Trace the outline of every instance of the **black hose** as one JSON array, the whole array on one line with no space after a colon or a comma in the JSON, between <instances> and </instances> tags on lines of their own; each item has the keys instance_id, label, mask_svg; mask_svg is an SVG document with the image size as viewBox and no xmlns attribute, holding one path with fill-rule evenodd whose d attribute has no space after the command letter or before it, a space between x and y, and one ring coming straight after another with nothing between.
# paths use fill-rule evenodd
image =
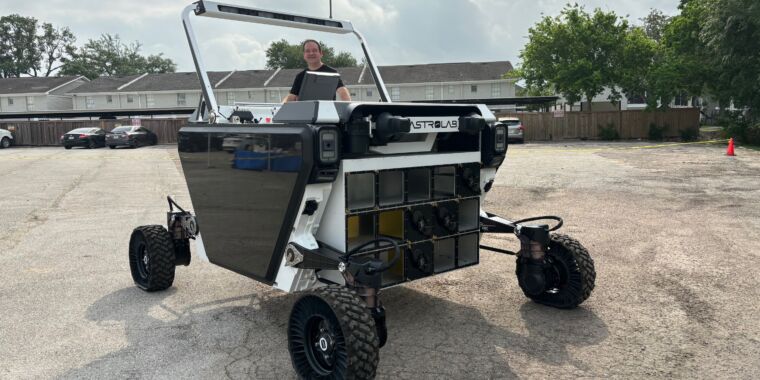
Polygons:
<instances>
[{"instance_id":1,"label":"black hose","mask_svg":"<svg viewBox=\"0 0 760 380\"><path fill-rule=\"evenodd\" d=\"M374 270L367 271L367 273L383 272L394 266L399 259L401 255L399 246L397 241L393 239L384 237L381 237L362 244L349 251L344 257L347 262L351 256L365 248L369 246L378 242L385 242L389 243L394 247L395 255L393 260L386 264Z\"/></svg>"},{"instance_id":2,"label":"black hose","mask_svg":"<svg viewBox=\"0 0 760 380\"><path fill-rule=\"evenodd\" d=\"M538 217L533 217L527 218L512 222L515 225L527 222L541 220L554 220L558 222L555 226L549 229L549 231L554 231L559 229L563 224L563 220L561 217L555 216L536 216Z\"/></svg>"}]
</instances>

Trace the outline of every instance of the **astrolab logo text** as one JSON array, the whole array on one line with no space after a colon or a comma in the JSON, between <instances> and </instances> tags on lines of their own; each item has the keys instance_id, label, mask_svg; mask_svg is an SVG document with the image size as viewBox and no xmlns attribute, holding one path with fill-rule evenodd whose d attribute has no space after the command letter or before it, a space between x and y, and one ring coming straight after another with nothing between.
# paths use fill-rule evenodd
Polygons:
<instances>
[{"instance_id":1,"label":"astrolab logo text","mask_svg":"<svg viewBox=\"0 0 760 380\"><path fill-rule=\"evenodd\" d=\"M458 120L447 120L443 121L437 120L418 120L411 123L414 129L458 129Z\"/></svg>"}]
</instances>

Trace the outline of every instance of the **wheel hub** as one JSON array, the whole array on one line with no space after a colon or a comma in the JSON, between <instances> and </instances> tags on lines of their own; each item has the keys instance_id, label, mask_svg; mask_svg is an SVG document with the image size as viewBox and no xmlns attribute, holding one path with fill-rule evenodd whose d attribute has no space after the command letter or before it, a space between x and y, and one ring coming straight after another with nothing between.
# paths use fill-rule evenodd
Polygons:
<instances>
[{"instance_id":1,"label":"wheel hub","mask_svg":"<svg viewBox=\"0 0 760 380\"><path fill-rule=\"evenodd\" d=\"M319 329L319 332L315 340L314 345L318 352L322 355L326 362L330 363L332 360L332 355L335 348L335 340L328 328L322 323Z\"/></svg>"}]
</instances>

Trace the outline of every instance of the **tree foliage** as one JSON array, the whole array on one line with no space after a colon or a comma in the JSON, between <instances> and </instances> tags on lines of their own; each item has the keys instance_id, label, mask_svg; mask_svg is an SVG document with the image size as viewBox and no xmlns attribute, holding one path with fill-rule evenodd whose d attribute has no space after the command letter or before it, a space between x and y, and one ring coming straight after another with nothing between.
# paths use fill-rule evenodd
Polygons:
<instances>
[{"instance_id":1,"label":"tree foliage","mask_svg":"<svg viewBox=\"0 0 760 380\"><path fill-rule=\"evenodd\" d=\"M529 30L529 40L521 54L522 67L514 74L525 80L528 93L539 93L547 88L562 95L572 104L584 97L590 100L604 89L611 90L610 101L616 101L622 93L630 97L643 95L650 107L666 107L678 95L696 96L709 95L719 101L723 108L732 102L737 107L748 107L754 115L760 115L760 2L753 0L681 0L680 14L670 17L657 10L651 10L641 26L629 26L626 20L598 9L591 13L576 5L567 5L557 17L545 17Z\"/></svg>"},{"instance_id":2,"label":"tree foliage","mask_svg":"<svg viewBox=\"0 0 760 380\"><path fill-rule=\"evenodd\" d=\"M584 8L577 5L567 5L557 17L545 17L533 27L529 29L529 41L521 52L522 64L520 71L526 84L528 91L540 92L544 89L549 88L565 97L571 104L580 101L584 95L588 100L599 94L606 88L612 90L609 99L614 102L621 97L615 85L621 82L623 75L621 68L626 64L624 47L628 39L629 28L627 20L621 18L612 13L597 9L591 14L587 13ZM633 50L643 50L637 47Z\"/></svg>"},{"instance_id":3,"label":"tree foliage","mask_svg":"<svg viewBox=\"0 0 760 380\"><path fill-rule=\"evenodd\" d=\"M39 35L37 44L41 57L40 67L33 68L33 76L40 76L37 74L42 74L42 76L49 76L61 67L64 60L69 59L75 52L75 44L76 38L68 27L56 28L50 23L43 23L41 27L41 35Z\"/></svg>"},{"instance_id":4,"label":"tree foliage","mask_svg":"<svg viewBox=\"0 0 760 380\"><path fill-rule=\"evenodd\" d=\"M170 58L164 58L162 54L146 56L140 54L141 44L136 41L128 44L121 41L119 35L104 34L97 40L91 39L74 53L70 59L65 60L60 73L66 75L83 75L91 79L100 76L125 76L146 73L163 73L176 71L176 65Z\"/></svg>"},{"instance_id":5,"label":"tree foliage","mask_svg":"<svg viewBox=\"0 0 760 380\"><path fill-rule=\"evenodd\" d=\"M278 41L272 42L266 51L267 59L266 67L269 69L283 68L284 69L291 69L304 68L306 64L303 57L302 43L296 44L290 44L284 39ZM328 46L320 41L323 55L322 62L333 67L350 67L357 66L357 61L349 52L335 52L334 48Z\"/></svg>"},{"instance_id":6,"label":"tree foliage","mask_svg":"<svg viewBox=\"0 0 760 380\"><path fill-rule=\"evenodd\" d=\"M643 24L642 28L647 37L655 41L659 42L662 38L664 31L672 18L664 14L661 10L655 9L650 9L650 13L646 17L639 19Z\"/></svg>"},{"instance_id":7,"label":"tree foliage","mask_svg":"<svg viewBox=\"0 0 760 380\"><path fill-rule=\"evenodd\" d=\"M0 17L0 77L18 77L23 75L40 76L50 76L61 66L62 62L73 53L76 39L72 32L66 27L56 28L50 23L38 24L38 20L32 17L26 17L15 14Z\"/></svg>"},{"instance_id":8,"label":"tree foliage","mask_svg":"<svg viewBox=\"0 0 760 380\"><path fill-rule=\"evenodd\" d=\"M39 67L39 62L41 58L40 52L37 48L37 19L30 17L24 17L17 14L8 15L0 17L0 74L4 77L18 77L23 74L27 74L34 69Z\"/></svg>"},{"instance_id":9,"label":"tree foliage","mask_svg":"<svg viewBox=\"0 0 760 380\"><path fill-rule=\"evenodd\" d=\"M730 100L739 108L748 107L755 117L760 116L760 2L753 0L707 0L695 1L687 1L683 8L685 13L695 8L702 11L699 21L701 27L699 37L702 43L697 52L700 57L710 59L705 62L714 70L707 79L707 89L725 104Z\"/></svg>"}]
</instances>

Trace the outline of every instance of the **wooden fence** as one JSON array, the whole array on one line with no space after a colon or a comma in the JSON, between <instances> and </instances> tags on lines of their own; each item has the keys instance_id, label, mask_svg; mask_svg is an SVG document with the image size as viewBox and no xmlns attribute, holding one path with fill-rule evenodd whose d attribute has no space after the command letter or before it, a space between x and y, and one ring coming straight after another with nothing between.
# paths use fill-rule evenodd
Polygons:
<instances>
[{"instance_id":1,"label":"wooden fence","mask_svg":"<svg viewBox=\"0 0 760 380\"><path fill-rule=\"evenodd\" d=\"M699 128L699 111L695 108L684 108L661 111L620 111L598 112L532 112L500 114L499 118L507 116L520 118L525 128L525 141L541 141L571 139L598 139L600 127L611 126L617 130L621 139L648 139L650 123L664 128L664 138L678 138L684 129ZM0 122L0 128L13 130L16 145L48 146L60 144L60 136L75 128L96 127L110 131L117 125L130 125L131 121L127 119L117 120L51 121L34 121ZM187 123L187 119L141 119L141 125L157 134L159 143L176 143L177 132Z\"/></svg>"},{"instance_id":2,"label":"wooden fence","mask_svg":"<svg viewBox=\"0 0 760 380\"><path fill-rule=\"evenodd\" d=\"M621 139L648 139L650 124L654 123L659 127L666 127L662 134L666 138L680 138L682 130L699 128L699 110L695 108L681 108L661 111L647 111L641 110L598 112L531 112L499 114L499 117L516 117L520 119L525 128L524 135L526 141L541 141L571 139L599 139L599 128L611 126L617 130Z\"/></svg>"},{"instance_id":3,"label":"wooden fence","mask_svg":"<svg viewBox=\"0 0 760 380\"><path fill-rule=\"evenodd\" d=\"M0 122L0 128L12 131L15 145L48 146L60 145L60 136L76 128L102 128L108 132L118 125L124 126L131 125L131 120L127 119L121 120L84 120L72 121L68 120L58 121L14 121ZM141 119L140 125L157 134L159 144L169 144L177 142L177 131L187 124L187 119Z\"/></svg>"}]
</instances>

